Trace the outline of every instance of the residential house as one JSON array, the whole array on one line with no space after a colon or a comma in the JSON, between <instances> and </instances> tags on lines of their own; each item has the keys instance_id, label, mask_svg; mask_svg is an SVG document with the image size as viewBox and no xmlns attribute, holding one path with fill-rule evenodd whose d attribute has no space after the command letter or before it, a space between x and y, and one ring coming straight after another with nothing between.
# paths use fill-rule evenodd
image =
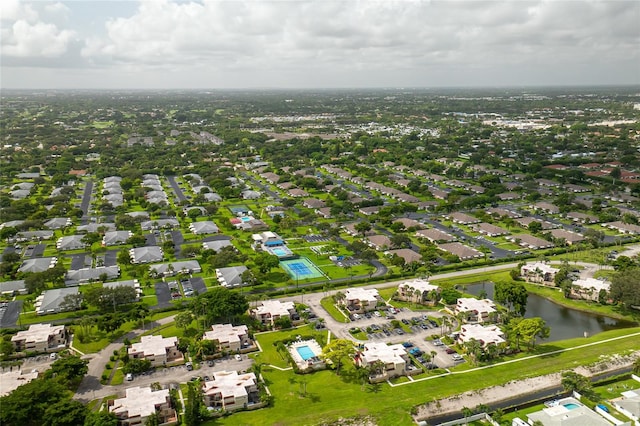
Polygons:
<instances>
[{"instance_id":1,"label":"residential house","mask_svg":"<svg viewBox=\"0 0 640 426\"><path fill-rule=\"evenodd\" d=\"M517 234L505 237L506 239L519 245L526 248L534 250L549 248L555 247L553 243L543 239L534 236L529 234Z\"/></svg>"},{"instance_id":2,"label":"residential house","mask_svg":"<svg viewBox=\"0 0 640 426\"><path fill-rule=\"evenodd\" d=\"M65 275L65 285L77 285L94 281L98 281L104 279L109 280L118 278L120 275L120 268L117 264L112 266L100 266L93 268L84 268L68 270Z\"/></svg>"},{"instance_id":3,"label":"residential house","mask_svg":"<svg viewBox=\"0 0 640 426\"><path fill-rule=\"evenodd\" d=\"M520 275L525 281L543 284L554 284L555 275L559 272L559 269L542 262L535 262L533 263L528 263L522 266L520 271Z\"/></svg>"},{"instance_id":4,"label":"residential house","mask_svg":"<svg viewBox=\"0 0 640 426\"><path fill-rule=\"evenodd\" d=\"M370 376L370 381L375 382L401 376L411 372L407 368L411 363L405 347L401 344L388 345L381 342L368 342L364 344L363 350L357 352L354 358L355 364L361 367L375 367L379 362L383 366L378 374L374 374Z\"/></svg>"},{"instance_id":5,"label":"residential house","mask_svg":"<svg viewBox=\"0 0 640 426\"><path fill-rule=\"evenodd\" d=\"M528 423L532 425L536 423L550 426L577 425L600 426L611 426L610 422L581 403L576 399L572 397L558 399L553 405L527 415Z\"/></svg>"},{"instance_id":6,"label":"residential house","mask_svg":"<svg viewBox=\"0 0 640 426\"><path fill-rule=\"evenodd\" d=\"M402 223L406 229L413 228L417 230L421 229L425 226L424 225L418 221L414 219L406 218L399 218L395 220L394 219L394 223Z\"/></svg>"},{"instance_id":7,"label":"residential house","mask_svg":"<svg viewBox=\"0 0 640 426\"><path fill-rule=\"evenodd\" d=\"M458 242L453 242L449 243L436 244L439 249L447 252L458 257L462 261L483 257L485 255L483 253L475 249Z\"/></svg>"},{"instance_id":8,"label":"residential house","mask_svg":"<svg viewBox=\"0 0 640 426\"><path fill-rule=\"evenodd\" d=\"M242 279L242 274L249 269L245 266L240 264L240 266L236 266L221 268L216 269L216 276L218 281L221 286L228 288L234 288L249 285Z\"/></svg>"},{"instance_id":9,"label":"residential house","mask_svg":"<svg viewBox=\"0 0 640 426\"><path fill-rule=\"evenodd\" d=\"M307 197L310 195L307 191L297 188L293 188L289 190L288 189L287 193L289 196L294 198Z\"/></svg>"},{"instance_id":10,"label":"residential house","mask_svg":"<svg viewBox=\"0 0 640 426\"><path fill-rule=\"evenodd\" d=\"M201 266L197 260L189 260L183 261L167 262L158 264L150 265L150 269L149 271L150 275L161 276L173 276L180 273L187 274L196 274L202 272Z\"/></svg>"},{"instance_id":11,"label":"residential house","mask_svg":"<svg viewBox=\"0 0 640 426\"><path fill-rule=\"evenodd\" d=\"M117 281L103 283L103 288L108 288L112 289L120 287L127 287L132 288L135 292L138 301L143 294L139 281L136 279L131 280Z\"/></svg>"},{"instance_id":12,"label":"residential house","mask_svg":"<svg viewBox=\"0 0 640 426\"><path fill-rule=\"evenodd\" d=\"M574 222L586 224L596 223L600 222L597 216L583 213L579 212L569 212L566 216L567 218L572 220Z\"/></svg>"},{"instance_id":13,"label":"residential house","mask_svg":"<svg viewBox=\"0 0 640 426\"><path fill-rule=\"evenodd\" d=\"M620 221L605 223L601 225L608 228L612 229L624 234L629 234L636 235L640 234L640 226L632 224L627 224Z\"/></svg>"},{"instance_id":14,"label":"residential house","mask_svg":"<svg viewBox=\"0 0 640 426\"><path fill-rule=\"evenodd\" d=\"M259 391L256 377L254 373L245 373L239 374L235 371L219 371L213 373L213 379L209 381L205 381L202 386L202 391L204 399L204 404L208 407L218 408L227 411L233 411L239 409L246 409L251 405L260 403Z\"/></svg>"},{"instance_id":15,"label":"residential house","mask_svg":"<svg viewBox=\"0 0 640 426\"><path fill-rule=\"evenodd\" d=\"M391 256L396 255L404 259L406 265L413 262L422 263L422 255L413 250L405 248L397 249L385 251L385 255Z\"/></svg>"},{"instance_id":16,"label":"residential house","mask_svg":"<svg viewBox=\"0 0 640 426\"><path fill-rule=\"evenodd\" d=\"M620 397L610 400L611 405L622 414L635 421L636 425L640 423L640 388L622 391Z\"/></svg>"},{"instance_id":17,"label":"residential house","mask_svg":"<svg viewBox=\"0 0 640 426\"><path fill-rule=\"evenodd\" d=\"M115 414L118 419L118 424L124 426L142 425L146 424L150 416L154 415L158 416L158 424L163 426L178 425L178 416L175 409L171 406L171 399L169 393L169 389L153 390L149 387L133 387L125 389L125 397L107 401L107 405L108 411Z\"/></svg>"},{"instance_id":18,"label":"residential house","mask_svg":"<svg viewBox=\"0 0 640 426\"><path fill-rule=\"evenodd\" d=\"M43 272L49 269L54 267L57 263L58 258L54 257L44 257L42 258L37 258L27 259L23 261L21 265L18 269L18 272L26 273L31 272L37 273L38 272Z\"/></svg>"},{"instance_id":19,"label":"residential house","mask_svg":"<svg viewBox=\"0 0 640 426\"><path fill-rule=\"evenodd\" d=\"M231 324L216 324L211 326L212 330L204 333L203 339L216 342L218 349L233 352L238 352L242 349L251 346L252 342L248 332L247 326L243 325L234 326Z\"/></svg>"},{"instance_id":20,"label":"residential house","mask_svg":"<svg viewBox=\"0 0 640 426\"><path fill-rule=\"evenodd\" d=\"M543 230L548 230L552 229L557 228L557 225L547 221L541 220L531 217L523 217L519 218L516 218L515 221L521 226L525 228L529 228L527 227L533 222L539 222L541 225Z\"/></svg>"},{"instance_id":21,"label":"residential house","mask_svg":"<svg viewBox=\"0 0 640 426\"><path fill-rule=\"evenodd\" d=\"M305 207L312 209L319 209L325 207L326 207L326 202L323 200L318 199L314 198L308 198L303 201L302 205Z\"/></svg>"},{"instance_id":22,"label":"residential house","mask_svg":"<svg viewBox=\"0 0 640 426\"><path fill-rule=\"evenodd\" d=\"M490 322L491 314L497 312L496 307L493 301L489 299L459 298L454 309L454 313L457 315L462 315L464 321L468 323L479 323Z\"/></svg>"},{"instance_id":23,"label":"residential house","mask_svg":"<svg viewBox=\"0 0 640 426\"><path fill-rule=\"evenodd\" d=\"M142 231L148 231L160 229L172 229L179 228L180 224L178 220L173 218L169 218L167 219L160 219L145 221L141 222L141 227Z\"/></svg>"},{"instance_id":24,"label":"residential house","mask_svg":"<svg viewBox=\"0 0 640 426\"><path fill-rule=\"evenodd\" d=\"M391 247L392 245L391 239L385 235L375 234L377 235L372 235L367 237L367 244L373 248L380 251L385 250Z\"/></svg>"},{"instance_id":25,"label":"residential house","mask_svg":"<svg viewBox=\"0 0 640 426\"><path fill-rule=\"evenodd\" d=\"M552 214L558 214L560 213L560 209L556 206L550 203L546 202L538 202L531 206L534 210L539 210Z\"/></svg>"},{"instance_id":26,"label":"residential house","mask_svg":"<svg viewBox=\"0 0 640 426\"><path fill-rule=\"evenodd\" d=\"M585 240L584 236L578 233L573 232L562 229L554 229L549 232L555 239L560 239L565 240L566 244L570 245L581 242Z\"/></svg>"},{"instance_id":27,"label":"residential house","mask_svg":"<svg viewBox=\"0 0 640 426\"><path fill-rule=\"evenodd\" d=\"M521 215L514 211L502 208L489 208L486 212L491 215L495 217L496 216L499 218L504 217L508 217L514 219L519 218L522 216Z\"/></svg>"},{"instance_id":28,"label":"residential house","mask_svg":"<svg viewBox=\"0 0 640 426\"><path fill-rule=\"evenodd\" d=\"M415 235L418 237L425 238L433 243L440 242L451 242L455 241L455 237L441 230L434 228L423 230L418 230Z\"/></svg>"},{"instance_id":29,"label":"residential house","mask_svg":"<svg viewBox=\"0 0 640 426\"><path fill-rule=\"evenodd\" d=\"M57 217L49 220L44 223L44 227L54 230L61 229L68 227L72 225L72 222L70 218L68 218Z\"/></svg>"},{"instance_id":30,"label":"residential house","mask_svg":"<svg viewBox=\"0 0 640 426\"><path fill-rule=\"evenodd\" d=\"M144 359L150 361L153 366L160 366L170 363L183 361L183 355L178 349L177 344L178 342L176 336L164 338L160 335L143 335L140 342L132 344L128 349L128 355L134 359Z\"/></svg>"},{"instance_id":31,"label":"residential house","mask_svg":"<svg viewBox=\"0 0 640 426\"><path fill-rule=\"evenodd\" d=\"M491 237L495 237L509 234L509 231L502 228L489 223L483 222L473 226L472 227L475 231L487 236Z\"/></svg>"},{"instance_id":32,"label":"residential house","mask_svg":"<svg viewBox=\"0 0 640 426\"><path fill-rule=\"evenodd\" d=\"M59 288L45 291L35 299L35 309L37 314L41 315L61 312L69 308L63 304L65 297L69 295L76 295L80 293L77 287L68 287L66 288Z\"/></svg>"},{"instance_id":33,"label":"residential house","mask_svg":"<svg viewBox=\"0 0 640 426\"><path fill-rule=\"evenodd\" d=\"M200 222L193 222L188 226L192 232L197 235L218 233L219 229L217 225L212 221L202 221Z\"/></svg>"},{"instance_id":34,"label":"residential house","mask_svg":"<svg viewBox=\"0 0 640 426\"><path fill-rule=\"evenodd\" d=\"M130 237L133 236L133 232L126 230L122 231L110 231L105 233L102 239L102 246L111 246L125 244Z\"/></svg>"},{"instance_id":35,"label":"residential house","mask_svg":"<svg viewBox=\"0 0 640 426\"><path fill-rule=\"evenodd\" d=\"M212 250L216 252L220 251L223 248L228 246L233 247L232 243L228 237L225 239L221 239L206 241L203 242L202 245L205 250Z\"/></svg>"},{"instance_id":36,"label":"residential house","mask_svg":"<svg viewBox=\"0 0 640 426\"><path fill-rule=\"evenodd\" d=\"M24 280L16 280L10 281L0 282L0 295L9 296L14 296L20 294L27 294L28 292Z\"/></svg>"},{"instance_id":37,"label":"residential house","mask_svg":"<svg viewBox=\"0 0 640 426\"><path fill-rule=\"evenodd\" d=\"M382 301L377 289L368 289L359 287L357 288L350 288L346 289L343 303L351 313L362 313L374 310L377 308L378 303Z\"/></svg>"},{"instance_id":38,"label":"residential house","mask_svg":"<svg viewBox=\"0 0 640 426\"><path fill-rule=\"evenodd\" d=\"M146 246L144 247L139 247L130 249L129 253L132 263L136 264L151 263L163 261L164 255L161 247L157 246Z\"/></svg>"},{"instance_id":39,"label":"residential house","mask_svg":"<svg viewBox=\"0 0 640 426\"><path fill-rule=\"evenodd\" d=\"M56 247L57 249L62 251L75 250L82 249L86 247L86 245L83 240L84 236L80 235L73 235L69 236L65 236L61 237L57 240Z\"/></svg>"},{"instance_id":40,"label":"residential house","mask_svg":"<svg viewBox=\"0 0 640 426\"><path fill-rule=\"evenodd\" d=\"M455 212L453 213L452 213L448 216L451 221L458 224L467 225L473 224L481 222L478 218L469 215L461 212Z\"/></svg>"},{"instance_id":41,"label":"residential house","mask_svg":"<svg viewBox=\"0 0 640 426\"><path fill-rule=\"evenodd\" d=\"M422 279L415 279L413 280L407 281L399 285L398 288L396 297L399 299L416 303L423 303L426 301L436 302L439 297L440 287L429 283L430 282Z\"/></svg>"},{"instance_id":42,"label":"residential house","mask_svg":"<svg viewBox=\"0 0 640 426\"><path fill-rule=\"evenodd\" d=\"M579 279L572 282L571 291L571 296L575 298L598 301L600 296L600 292L604 291L608 298L611 282L600 279L592 278L586 278L584 279Z\"/></svg>"},{"instance_id":43,"label":"residential house","mask_svg":"<svg viewBox=\"0 0 640 426\"><path fill-rule=\"evenodd\" d=\"M279 300L267 300L261 302L261 306L251 309L250 310L250 315L263 324L273 326L278 319L283 318L287 318L294 320L296 316L295 306L293 302L282 302Z\"/></svg>"},{"instance_id":44,"label":"residential house","mask_svg":"<svg viewBox=\"0 0 640 426\"><path fill-rule=\"evenodd\" d=\"M497 345L505 342L505 336L498 326L494 325L483 326L479 324L462 324L457 340L462 345L472 340L475 340L479 342L483 348L485 348L490 345Z\"/></svg>"},{"instance_id":45,"label":"residential house","mask_svg":"<svg viewBox=\"0 0 640 426\"><path fill-rule=\"evenodd\" d=\"M17 352L41 352L58 351L65 348L69 340L69 336L65 325L56 325L39 323L30 325L28 330L20 331L10 339Z\"/></svg>"}]
</instances>

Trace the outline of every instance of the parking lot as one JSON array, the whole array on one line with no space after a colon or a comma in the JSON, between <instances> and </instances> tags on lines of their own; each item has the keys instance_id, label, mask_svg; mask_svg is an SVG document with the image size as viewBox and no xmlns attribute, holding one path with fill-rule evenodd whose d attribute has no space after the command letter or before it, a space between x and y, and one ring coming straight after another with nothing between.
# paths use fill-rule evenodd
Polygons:
<instances>
[{"instance_id":1,"label":"parking lot","mask_svg":"<svg viewBox=\"0 0 640 426\"><path fill-rule=\"evenodd\" d=\"M356 328L362 331L366 334L368 341L390 343L409 343L408 350L415 350L412 354L418 358L423 354L427 354L429 359L432 352L436 353L433 363L441 368L451 367L460 362L453 359L453 353L447 353L447 348L451 352L455 352L438 340L434 341L435 336L440 337L442 331L439 325L433 318L439 318L446 315L439 312L429 312L428 315L417 313L407 309L390 309L387 316L371 314L365 315L358 314L357 318L341 330L343 337L354 339L351 329ZM393 320L397 320L403 325L399 327L394 325Z\"/></svg>"}]
</instances>

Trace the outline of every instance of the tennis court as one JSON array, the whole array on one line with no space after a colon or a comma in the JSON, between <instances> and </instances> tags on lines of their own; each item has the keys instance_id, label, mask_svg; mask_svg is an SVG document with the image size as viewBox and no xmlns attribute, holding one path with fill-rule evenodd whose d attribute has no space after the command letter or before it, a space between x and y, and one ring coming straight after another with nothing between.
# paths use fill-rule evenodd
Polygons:
<instances>
[{"instance_id":1,"label":"tennis court","mask_svg":"<svg viewBox=\"0 0 640 426\"><path fill-rule=\"evenodd\" d=\"M280 264L290 276L294 279L303 279L323 277L325 276L319 268L308 259L303 257L297 259L287 260L280 261Z\"/></svg>"}]
</instances>

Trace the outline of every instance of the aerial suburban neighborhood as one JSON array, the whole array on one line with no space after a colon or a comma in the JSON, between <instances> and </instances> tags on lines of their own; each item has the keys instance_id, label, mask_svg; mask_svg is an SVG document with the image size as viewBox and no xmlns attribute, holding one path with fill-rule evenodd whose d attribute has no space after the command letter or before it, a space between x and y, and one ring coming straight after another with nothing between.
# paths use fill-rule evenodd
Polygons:
<instances>
[{"instance_id":1,"label":"aerial suburban neighborhood","mask_svg":"<svg viewBox=\"0 0 640 426\"><path fill-rule=\"evenodd\" d=\"M178 91L49 92L2 91L0 170L0 423L8 425L74 424L85 425L408 424L583 425L640 424L640 96L635 88L539 89L535 91L474 90Z\"/></svg>"}]
</instances>

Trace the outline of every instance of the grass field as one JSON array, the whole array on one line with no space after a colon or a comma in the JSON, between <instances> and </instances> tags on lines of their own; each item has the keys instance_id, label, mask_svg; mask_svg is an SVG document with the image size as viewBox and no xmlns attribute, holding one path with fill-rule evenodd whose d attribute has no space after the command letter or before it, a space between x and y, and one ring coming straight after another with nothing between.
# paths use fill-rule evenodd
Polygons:
<instances>
[{"instance_id":1,"label":"grass field","mask_svg":"<svg viewBox=\"0 0 640 426\"><path fill-rule=\"evenodd\" d=\"M345 364L339 376L332 371L322 371L304 376L264 366L262 370L267 384L275 398L273 407L252 412L237 413L218 421L220 425L247 425L262 424L267 417L272 425L305 425L334 420L340 417L352 417L358 415L372 415L380 425L409 425L414 424L409 413L414 406L451 395L483 388L523 378L542 375L596 362L614 353L624 353L640 349L639 336L623 337L640 332L639 328L602 332L595 337L575 339L538 346L533 353L523 353L504 361L514 360L514 362L485 367L481 369L466 367L468 371L454 370L451 375L432 377L414 382L407 381L398 386L392 387L385 383L376 385L364 384L356 377L354 367L349 363ZM269 364L271 360L281 368L286 365L272 348L278 333L267 333L257 337L265 352L257 356L263 362ZM616 337L621 339L563 352L556 351L596 342ZM526 358L533 354L540 357Z\"/></svg>"}]
</instances>

